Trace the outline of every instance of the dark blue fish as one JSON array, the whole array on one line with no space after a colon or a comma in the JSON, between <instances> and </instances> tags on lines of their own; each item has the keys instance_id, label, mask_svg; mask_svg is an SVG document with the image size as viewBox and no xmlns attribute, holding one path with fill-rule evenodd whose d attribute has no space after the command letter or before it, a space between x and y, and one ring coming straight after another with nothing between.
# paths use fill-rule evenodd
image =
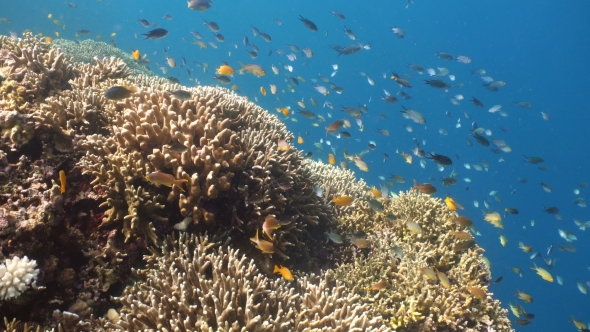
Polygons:
<instances>
[{"instance_id":1,"label":"dark blue fish","mask_svg":"<svg viewBox=\"0 0 590 332\"><path fill-rule=\"evenodd\" d=\"M161 39L167 36L168 35L168 31L162 28L158 28L148 32L147 34L141 34L147 37L143 39Z\"/></svg>"}]
</instances>

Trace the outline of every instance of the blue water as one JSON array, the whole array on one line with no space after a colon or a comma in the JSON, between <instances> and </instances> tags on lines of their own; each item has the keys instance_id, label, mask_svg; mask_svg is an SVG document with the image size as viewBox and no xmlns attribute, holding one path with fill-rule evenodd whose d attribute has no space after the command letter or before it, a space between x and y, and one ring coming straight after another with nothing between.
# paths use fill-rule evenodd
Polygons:
<instances>
[{"instance_id":1,"label":"blue water","mask_svg":"<svg viewBox=\"0 0 590 332\"><path fill-rule=\"evenodd\" d=\"M194 78L202 84L219 84L212 78L215 68L225 61L238 70L239 62L260 64L268 71L265 77L234 75L231 84L236 84L240 92L272 112L278 107L298 108L296 101L303 99L309 109L329 120L313 128L312 121L296 115L285 120L290 130L306 140L301 149L314 152L314 158L326 160L331 148L325 144L321 153L312 145L321 139L330 141L340 163L344 147L350 153L360 153L372 139L378 148L363 156L371 171L362 173L351 163L350 167L371 185L385 183L378 176L403 175L407 183L397 185L391 190L407 190L413 180L434 183L439 189L436 198L450 195L467 208L461 213L473 218L481 235L476 238L491 261L493 277L503 276L503 282L491 286L491 290L507 309L509 303L521 303L527 311L536 314L531 325L522 327L514 324L517 331L575 331L570 316L590 323L590 300L576 288L576 281L586 283L590 280L589 235L574 225L572 217L590 221L588 210L571 203L577 197L588 197L588 189L580 188L580 195L573 194L578 182L590 182L590 152L587 135L590 123L590 77L589 2L536 0L508 1L435 1L417 0L406 9L406 0L386 1L216 1L206 13L187 10L185 1L76 1L77 8L71 8L61 1L3 2L1 16L10 19L12 23L0 23L0 33L21 32L26 29L52 36L57 30L63 38L74 39L76 30L89 29L89 39L102 34L104 42L113 39L121 50L138 49L152 61L151 70L160 74L157 63L166 67L165 55L171 56L180 64L184 55ZM533 265L546 266L541 258L531 259L517 247L520 240L545 256L548 247L566 243L558 234L558 228L571 231L577 236L575 253L561 252L555 248L549 257L557 260L550 272L563 278L563 286L544 281L530 269ZM431 161L422 169L415 156L413 165L407 164L395 151L411 153L413 146L412 138L427 142L423 149L452 157L459 181L457 185L445 189L438 180L451 174L450 167L440 173ZM353 106L365 103L370 111L363 118L364 132L359 132L352 118L351 139L325 136L324 126L345 116L338 105ZM408 63L420 64L427 68L447 67L457 80L451 84L464 83L446 92L423 84L428 75L420 75L407 67ZM466 144L472 121L492 132L491 138L505 140L512 149L511 153L494 154L471 139L473 147ZM393 94L402 90L394 81L381 77L392 72L413 75L411 89L402 89L413 97L391 106L380 99L385 88ZM216 48L201 49L192 43L191 30L200 31L205 42L214 41L213 35L203 24L203 19L217 22L226 40ZM501 231L481 219L484 198L490 203L492 210L502 211L506 207L519 208L520 214L507 216ZM326 98L313 89L311 80L319 75L330 76L333 64L340 66L332 81L345 88L342 94L332 93ZM355 31L358 41L371 44L371 49L340 58L328 45L355 45L342 31L343 24ZM287 85L284 68L279 76L272 73L270 65L289 64L294 67L293 76L306 78L293 92L282 93ZM161 40L144 40L135 36L149 31L136 21L140 17L170 31L169 36ZM481 85L481 79L470 71L484 67L489 75L508 84L497 92L490 92ZM420 111L426 116L427 124L423 126L402 118L399 112L402 106ZM296 62L289 61L287 43L312 48L314 57L306 60L299 51ZM437 50L472 57L473 64L443 61L434 55ZM242 42L245 35L261 49L257 59L250 59ZM183 68L169 69L166 76L176 76L186 85L194 85ZM523 155L544 157L547 172L523 161ZM318 24L319 32L310 32L297 20L300 14ZM534 303L524 305L514 296L517 289L533 294ZM250 24L273 36L272 44L253 36ZM483 160L490 163L489 171L467 170L462 163L477 164ZM543 212L543 205L560 207L562 222ZM488 113L488 107L500 103L509 117ZM396 38L389 30L394 26L402 27L407 33L404 39ZM465 97L460 106L453 106L447 99L459 93ZM514 106L514 101L530 101L534 106L528 110ZM478 109L468 101L473 95L481 100L486 108ZM65 30L46 17L50 13L66 25ZM391 137L384 137L374 131L378 128L390 129ZM523 279L511 271L510 266L519 266L524 272ZM539 184L542 180L553 187L552 193L546 193ZM502 247L498 239L500 232L508 238L508 247ZM347 19L341 22L329 10L339 10ZM208 74L195 65L194 61L209 64ZM335 110L320 107L326 99L335 105ZM272 96L268 84L276 84L280 93ZM319 101L320 109L309 106L310 96ZM284 49L285 55L266 55L271 50ZM376 81L375 86L369 85L361 70ZM498 202L489 194L494 189L504 202ZM542 120L541 110L552 116L549 122ZM260 86L265 86L269 93L265 98L259 92ZM272 18L282 19L284 26L278 26ZM162 18L167 12L174 17L169 21ZM378 113L387 114L388 120L379 119ZM441 127L449 133L445 136L438 133ZM411 125L413 132L407 132L403 125ZM528 178L526 185L518 182L519 178ZM389 160L383 163L383 153L389 154ZM473 200L480 202L480 208L474 208ZM462 127L454 128L459 118Z\"/></svg>"}]
</instances>

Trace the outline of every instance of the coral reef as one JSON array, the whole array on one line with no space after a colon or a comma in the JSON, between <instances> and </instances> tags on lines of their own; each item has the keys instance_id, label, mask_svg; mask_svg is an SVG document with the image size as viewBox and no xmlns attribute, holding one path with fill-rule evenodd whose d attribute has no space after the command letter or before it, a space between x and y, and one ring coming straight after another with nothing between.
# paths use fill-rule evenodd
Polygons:
<instances>
[{"instance_id":1,"label":"coral reef","mask_svg":"<svg viewBox=\"0 0 590 332\"><path fill-rule=\"evenodd\" d=\"M441 201L415 191L410 191L390 200L384 201L384 211L374 212L370 208L360 209L351 217L360 220L371 220L373 227L364 229L370 234L368 239L371 244L370 253L357 256L352 263L340 265L335 271L336 278L360 294L363 302L371 303L374 311L390 321L390 325L398 331L480 331L483 327L479 321L493 319L497 331L510 331L510 323L507 318L507 312L487 291L489 272L481 260L482 249L474 245L459 251L457 245L469 242L455 237L452 232L461 230L451 219L456 216ZM487 293L484 298L478 298L469 291L472 286ZM407 224L408 220L420 225L421 231L413 231ZM374 285L384 281L384 288L374 289ZM385 217L392 214L396 216L397 220Z\"/></svg>"},{"instance_id":2,"label":"coral reef","mask_svg":"<svg viewBox=\"0 0 590 332\"><path fill-rule=\"evenodd\" d=\"M206 236L199 238L185 233L177 239L169 235L161 253L154 250L152 255L146 257L147 269L135 271L140 281L126 288L121 297L114 299L123 305L113 321L107 321L105 331L137 331L163 329L173 331L385 331L389 330L382 322L380 317L371 317L367 310L369 306L358 304L356 295L347 294L344 288L328 274L323 277L313 275L301 277L291 284L281 279L270 280L259 272L254 262L232 249L210 242ZM101 325L94 330L102 330Z\"/></svg>"},{"instance_id":3,"label":"coral reef","mask_svg":"<svg viewBox=\"0 0 590 332\"><path fill-rule=\"evenodd\" d=\"M481 263L480 250L474 243L461 251L454 250L460 242L449 234L458 228L448 220L452 215L439 201L413 193L374 202L364 181L356 181L354 173L304 159L300 151L288 144L294 137L277 117L227 89L208 87L187 88L153 76L122 51L102 43L57 41L50 45L26 32L17 40L0 35L0 262L26 256L38 263L37 284L45 290L30 289L17 297L0 302L7 330L14 330L25 324L32 328L67 330L116 330L160 328L153 324L184 329L184 323L213 330L249 329L271 330L276 326L294 330L440 330L481 328L481 321L494 321L494 329L509 330L506 314L490 296L475 299L467 289L478 287L486 291L487 273ZM369 246L365 248L325 241L329 231L344 235L366 234ZM450 285L423 279L422 267L430 267L448 277ZM272 267L278 264L289 268L297 278L290 284L275 275ZM131 95L116 101L104 95L111 87L126 87ZM349 206L333 206L332 198L345 195L354 198ZM366 290L383 277L389 286L376 292ZM410 220L423 227L418 235L406 226ZM176 228L186 231L177 241L171 235ZM214 234L214 245L196 234ZM132 271L140 278L120 292L132 279ZM186 315L171 324L180 311ZM278 147L287 141L289 149ZM145 263L145 269L132 270ZM143 258L149 247L152 254Z\"/></svg>"}]
</instances>

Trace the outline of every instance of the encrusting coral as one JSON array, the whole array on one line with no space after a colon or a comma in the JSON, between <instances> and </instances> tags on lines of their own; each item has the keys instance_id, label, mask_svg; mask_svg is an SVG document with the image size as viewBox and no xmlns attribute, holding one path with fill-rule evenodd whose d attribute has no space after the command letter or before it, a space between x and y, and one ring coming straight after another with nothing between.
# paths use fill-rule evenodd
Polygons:
<instances>
[{"instance_id":1,"label":"encrusting coral","mask_svg":"<svg viewBox=\"0 0 590 332\"><path fill-rule=\"evenodd\" d=\"M26 256L38 262L38 285L46 289L26 291L19 297L0 303L0 310L13 320L4 319L8 329L15 329L21 320L57 330L136 330L179 325L214 330L271 330L284 327L288 330L419 330L478 329L481 321L494 320L495 329L510 330L505 313L491 297L473 298L468 287L486 289L487 271L481 264L481 250L474 243L461 252L455 251L458 241L448 233L456 228L448 219L452 215L439 201L412 193L395 199L374 200L364 182L355 180L354 173L307 160L289 143L294 137L277 117L227 89L202 86L187 88L150 74L143 68L131 68L128 55L117 56L119 51L107 45L59 43L53 46L26 32L20 40L0 36L0 228L0 260ZM325 242L328 232L345 235L367 233L368 247L363 249L335 241ZM450 289L433 280L423 280L422 267L430 267L449 278ZM128 286L120 298L117 290L131 280L132 268L140 264L148 247L147 268L134 271L140 280ZM275 264L289 268L297 278L291 284L273 274ZM115 86L128 88L131 96L115 100L106 92ZM353 204L335 207L331 200L337 196L350 196ZM193 235L207 231L216 236L215 245ZM420 224L422 233L412 233L406 221ZM389 286L377 291L366 290L382 280ZM186 232L177 240L169 236L176 228ZM82 49L85 60L74 58L76 50Z\"/></svg>"}]
</instances>

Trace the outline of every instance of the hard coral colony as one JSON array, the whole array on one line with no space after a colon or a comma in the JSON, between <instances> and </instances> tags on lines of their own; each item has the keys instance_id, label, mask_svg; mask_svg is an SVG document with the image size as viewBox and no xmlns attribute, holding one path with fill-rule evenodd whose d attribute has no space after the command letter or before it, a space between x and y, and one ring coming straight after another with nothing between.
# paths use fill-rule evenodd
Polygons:
<instances>
[{"instance_id":1,"label":"hard coral colony","mask_svg":"<svg viewBox=\"0 0 590 332\"><path fill-rule=\"evenodd\" d=\"M497 331L511 331L506 312L488 293L484 298L473 297L466 287L486 289L489 282L479 246L473 244L458 251L454 249L464 241L450 234L462 228L452 221L456 215L439 200L413 191L394 199L376 198L362 180L357 182L353 173L320 163L304 161L298 149L278 150L278 142L295 138L277 117L227 89L201 86L188 88L133 71L134 59L102 43L62 44L62 50L27 32L18 40L0 35L0 70L7 75L1 82L0 117L2 129L0 144L0 242L2 246L0 277L22 275L28 286L5 291L0 307L10 332L23 323L49 330L112 331L169 330L232 330L435 331L481 331L491 319ZM326 242L326 234L360 235L367 245L360 249L343 240ZM135 93L116 101L104 95L113 86L135 86ZM89 54L118 54L88 63L74 60ZM424 280L419 268L435 268L440 279ZM405 226L408 220L420 226L421 232L412 232ZM168 92L182 90L191 93L180 99ZM194 0L192 9L206 10ZM316 187L327 194L319 198Z\"/></svg>"}]
</instances>

